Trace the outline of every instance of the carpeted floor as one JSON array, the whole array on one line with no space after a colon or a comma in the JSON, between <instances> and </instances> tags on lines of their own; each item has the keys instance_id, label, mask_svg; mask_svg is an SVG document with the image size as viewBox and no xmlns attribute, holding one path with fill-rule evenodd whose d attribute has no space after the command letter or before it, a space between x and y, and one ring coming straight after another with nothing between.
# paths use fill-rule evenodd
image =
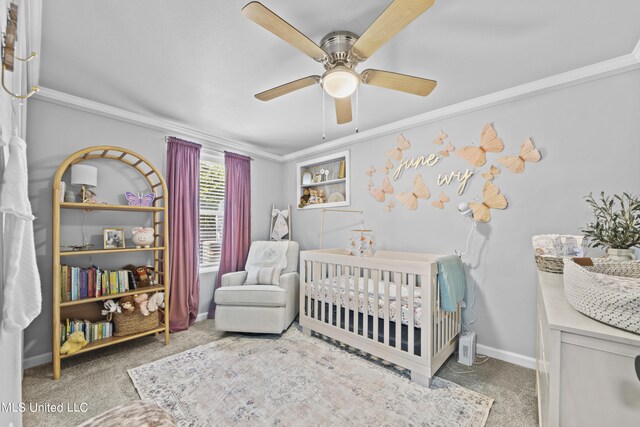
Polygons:
<instances>
[{"instance_id":1,"label":"carpeted floor","mask_svg":"<svg viewBox=\"0 0 640 427\"><path fill-rule=\"evenodd\" d=\"M189 331L173 334L170 346L164 346L160 338L149 337L64 360L61 379L53 382L50 365L44 365L26 370L23 383L24 403L51 404L86 403L86 412L82 412L83 407L77 406L78 412L25 412L23 422L25 426L72 426L118 405L140 399L127 373L128 369L219 339L225 335L216 331L212 319L196 323ZM535 392L535 373L531 370L493 359L475 367L476 372L467 374L456 374L455 372L467 371L471 368L459 364L451 357L436 375L495 399L486 426L537 426L537 402Z\"/></svg>"}]
</instances>

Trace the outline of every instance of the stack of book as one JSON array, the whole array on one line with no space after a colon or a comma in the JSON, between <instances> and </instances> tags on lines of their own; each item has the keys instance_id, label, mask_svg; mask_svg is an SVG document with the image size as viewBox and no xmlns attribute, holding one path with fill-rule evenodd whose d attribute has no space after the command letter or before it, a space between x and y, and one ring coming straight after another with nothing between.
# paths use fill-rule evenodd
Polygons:
<instances>
[{"instance_id":1,"label":"stack of book","mask_svg":"<svg viewBox=\"0 0 640 427\"><path fill-rule=\"evenodd\" d=\"M133 272L129 270L114 270L116 271L102 270L95 266L88 268L73 267L65 265L61 265L61 301L64 302L115 294L131 290L136 289L136 284Z\"/></svg>"},{"instance_id":2,"label":"stack of book","mask_svg":"<svg viewBox=\"0 0 640 427\"><path fill-rule=\"evenodd\" d=\"M70 319L66 319L66 321L62 322L60 326L61 334L60 333L61 341L61 345L65 342L70 334L76 331L81 331L84 333L86 341L90 342L105 338L111 337L113 333L113 323L105 320L96 322L91 322L87 320Z\"/></svg>"}]
</instances>

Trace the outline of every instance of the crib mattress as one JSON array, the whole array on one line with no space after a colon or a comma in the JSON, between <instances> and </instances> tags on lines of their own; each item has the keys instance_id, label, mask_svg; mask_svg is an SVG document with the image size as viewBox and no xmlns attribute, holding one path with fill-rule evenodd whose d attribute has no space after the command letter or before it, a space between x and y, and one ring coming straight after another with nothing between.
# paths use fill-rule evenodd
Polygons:
<instances>
[{"instance_id":1,"label":"crib mattress","mask_svg":"<svg viewBox=\"0 0 640 427\"><path fill-rule=\"evenodd\" d=\"M384 306L385 286L384 282L379 282L378 296L375 292L374 280L369 279L366 287L363 278L351 276L345 277L333 277L330 284L328 279L306 283L305 290L305 295L319 301L323 301L323 293L325 303L331 303L350 310L365 314L365 300L366 302L366 314L374 316L377 308L378 318L385 319L385 314ZM407 286L400 286L400 302L396 293L396 283L389 283L389 321L393 322L397 321L399 311L401 315L401 324L409 325L409 290ZM415 286L413 301L413 316L415 328L421 328L421 288ZM355 284L357 279L359 291L357 294Z\"/></svg>"}]
</instances>

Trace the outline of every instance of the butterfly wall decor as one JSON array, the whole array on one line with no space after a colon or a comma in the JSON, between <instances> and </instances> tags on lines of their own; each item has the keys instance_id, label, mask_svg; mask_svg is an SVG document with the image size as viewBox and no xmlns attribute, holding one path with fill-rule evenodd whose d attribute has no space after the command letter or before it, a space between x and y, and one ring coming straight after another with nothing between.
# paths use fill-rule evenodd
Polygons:
<instances>
[{"instance_id":1,"label":"butterfly wall decor","mask_svg":"<svg viewBox=\"0 0 640 427\"><path fill-rule=\"evenodd\" d=\"M385 206L384 208L385 212L391 212L392 209L395 208L395 203L393 201L389 201Z\"/></svg>"},{"instance_id":2,"label":"butterfly wall decor","mask_svg":"<svg viewBox=\"0 0 640 427\"><path fill-rule=\"evenodd\" d=\"M469 205L472 210L474 220L478 222L489 222L491 218L490 209L505 209L508 204L506 197L500 193L499 189L495 184L490 181L486 181L483 187L483 202L470 202Z\"/></svg>"},{"instance_id":3,"label":"butterfly wall decor","mask_svg":"<svg viewBox=\"0 0 640 427\"><path fill-rule=\"evenodd\" d=\"M439 137L433 140L433 143L437 145L442 145L445 141L447 139L447 135L444 131L440 130L440 132Z\"/></svg>"},{"instance_id":4,"label":"butterfly wall decor","mask_svg":"<svg viewBox=\"0 0 640 427\"><path fill-rule=\"evenodd\" d=\"M388 159L387 160L385 165L382 169L384 175L388 175L389 172L395 167L393 163Z\"/></svg>"},{"instance_id":5,"label":"butterfly wall decor","mask_svg":"<svg viewBox=\"0 0 640 427\"><path fill-rule=\"evenodd\" d=\"M384 202L387 194L393 194L394 189L390 182L388 177L385 176L382 183L381 187L370 186L369 192L376 200L380 202Z\"/></svg>"},{"instance_id":6,"label":"butterfly wall decor","mask_svg":"<svg viewBox=\"0 0 640 427\"><path fill-rule=\"evenodd\" d=\"M155 198L155 194L151 193L147 194L141 193L136 194L129 192L125 192L125 196L128 202L128 206L147 207L151 207Z\"/></svg>"},{"instance_id":7,"label":"butterfly wall decor","mask_svg":"<svg viewBox=\"0 0 640 427\"><path fill-rule=\"evenodd\" d=\"M481 141L480 146L466 146L460 149L456 150L456 155L468 161L472 166L479 167L483 166L486 162L486 152L495 153L503 152L504 144L501 138L497 137L497 133L493 127L493 125L489 123L484 126L481 135Z\"/></svg>"},{"instance_id":8,"label":"butterfly wall decor","mask_svg":"<svg viewBox=\"0 0 640 427\"><path fill-rule=\"evenodd\" d=\"M538 162L541 158L541 154L535 147L530 138L527 138L521 146L520 154L518 156L512 155L506 156L498 159L498 162L504 166L510 171L517 174L524 172L526 162Z\"/></svg>"},{"instance_id":9,"label":"butterfly wall decor","mask_svg":"<svg viewBox=\"0 0 640 427\"><path fill-rule=\"evenodd\" d=\"M376 172L376 168L372 164L369 168L365 173L367 176L372 177L375 172Z\"/></svg>"},{"instance_id":10,"label":"butterfly wall decor","mask_svg":"<svg viewBox=\"0 0 640 427\"><path fill-rule=\"evenodd\" d=\"M455 148L452 144L451 142L448 142L444 149L445 150L438 151L438 153L437 154L442 157L449 157L450 152L454 152Z\"/></svg>"},{"instance_id":11,"label":"butterfly wall decor","mask_svg":"<svg viewBox=\"0 0 640 427\"><path fill-rule=\"evenodd\" d=\"M449 202L450 200L448 196L442 191L440 191L439 198L439 200L437 201L432 202L432 206L439 209L444 209L445 203Z\"/></svg>"},{"instance_id":12,"label":"butterfly wall decor","mask_svg":"<svg viewBox=\"0 0 640 427\"><path fill-rule=\"evenodd\" d=\"M418 174L414 177L413 184L413 188L411 192L402 192L396 195L396 198L408 209L412 210L416 210L418 206L418 199L429 199L430 193L428 188L420 174Z\"/></svg>"},{"instance_id":13,"label":"butterfly wall decor","mask_svg":"<svg viewBox=\"0 0 640 427\"><path fill-rule=\"evenodd\" d=\"M493 165L491 165L490 170L487 172L481 174L481 176L487 180L492 181L497 174L498 176L501 172L500 169L499 169Z\"/></svg>"},{"instance_id":14,"label":"butterfly wall decor","mask_svg":"<svg viewBox=\"0 0 640 427\"><path fill-rule=\"evenodd\" d=\"M387 151L386 156L397 161L402 160L403 156L403 151L408 150L411 146L410 142L401 134L399 134L396 143L396 147L391 149Z\"/></svg>"}]
</instances>

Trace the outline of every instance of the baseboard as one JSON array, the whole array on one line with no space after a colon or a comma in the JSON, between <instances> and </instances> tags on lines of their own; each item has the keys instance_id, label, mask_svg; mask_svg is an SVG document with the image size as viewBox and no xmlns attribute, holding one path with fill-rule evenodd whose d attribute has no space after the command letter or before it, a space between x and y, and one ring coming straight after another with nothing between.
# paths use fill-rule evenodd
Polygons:
<instances>
[{"instance_id":1,"label":"baseboard","mask_svg":"<svg viewBox=\"0 0 640 427\"><path fill-rule=\"evenodd\" d=\"M199 313L196 318L196 322L203 321L201 320L206 320L208 317L208 312L202 312L204 313Z\"/></svg>"},{"instance_id":2,"label":"baseboard","mask_svg":"<svg viewBox=\"0 0 640 427\"><path fill-rule=\"evenodd\" d=\"M23 370L26 369L37 366L49 363L52 361L52 352L41 354L23 359Z\"/></svg>"},{"instance_id":3,"label":"baseboard","mask_svg":"<svg viewBox=\"0 0 640 427\"><path fill-rule=\"evenodd\" d=\"M536 369L536 359L528 356L526 356L511 352L494 348L480 344L478 344L476 350L477 354L481 354L500 360L511 363L531 369Z\"/></svg>"}]
</instances>

